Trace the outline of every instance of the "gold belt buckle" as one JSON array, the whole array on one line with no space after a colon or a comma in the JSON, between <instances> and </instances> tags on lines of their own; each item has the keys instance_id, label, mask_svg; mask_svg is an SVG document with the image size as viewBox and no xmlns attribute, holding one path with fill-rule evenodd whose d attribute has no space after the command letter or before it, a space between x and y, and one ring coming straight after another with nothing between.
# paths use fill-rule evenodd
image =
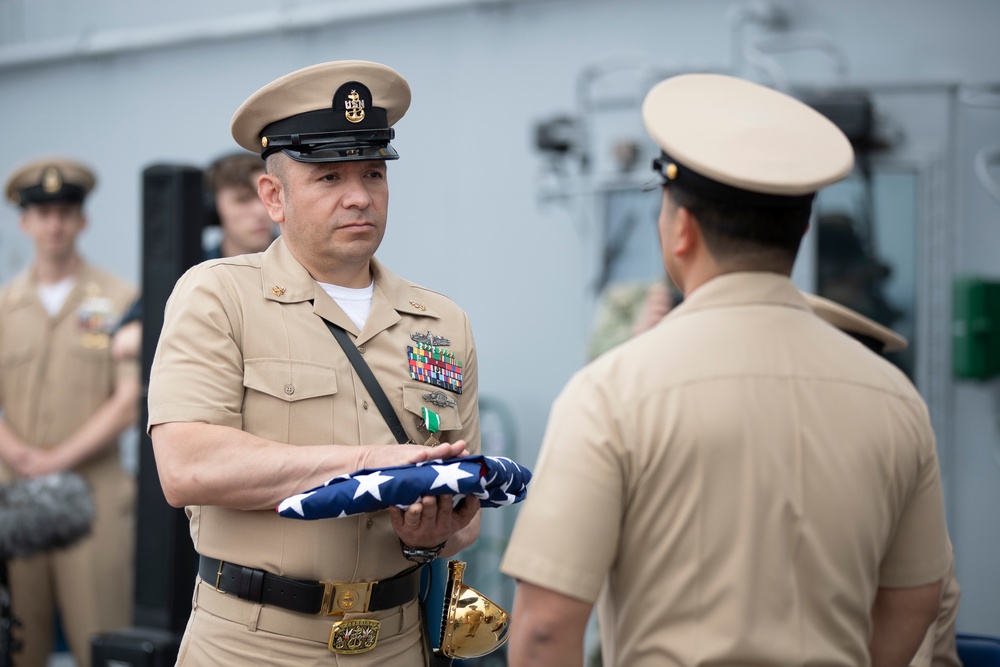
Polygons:
<instances>
[{"instance_id":1,"label":"gold belt buckle","mask_svg":"<svg viewBox=\"0 0 1000 667\"><path fill-rule=\"evenodd\" d=\"M225 592L220 589L219 585L221 581L222 572L225 562L220 559L215 582L215 590L220 593L225 594Z\"/></svg>"},{"instance_id":2,"label":"gold belt buckle","mask_svg":"<svg viewBox=\"0 0 1000 667\"><path fill-rule=\"evenodd\" d=\"M380 621L373 619L353 619L334 623L332 627L328 646L329 650L335 653L345 655L365 653L376 647L380 628Z\"/></svg>"},{"instance_id":3,"label":"gold belt buckle","mask_svg":"<svg viewBox=\"0 0 1000 667\"><path fill-rule=\"evenodd\" d=\"M367 612L372 589L378 582L337 583L324 581L325 590L320 613L327 615L341 615L347 612Z\"/></svg>"}]
</instances>

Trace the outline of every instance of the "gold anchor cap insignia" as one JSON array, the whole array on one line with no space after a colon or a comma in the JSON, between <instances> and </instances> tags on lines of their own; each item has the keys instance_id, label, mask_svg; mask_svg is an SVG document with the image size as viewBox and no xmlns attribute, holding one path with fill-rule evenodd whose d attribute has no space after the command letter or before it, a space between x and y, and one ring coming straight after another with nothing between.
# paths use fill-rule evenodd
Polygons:
<instances>
[{"instance_id":1,"label":"gold anchor cap insignia","mask_svg":"<svg viewBox=\"0 0 1000 667\"><path fill-rule=\"evenodd\" d=\"M352 89L348 95L345 104L345 118L352 123L358 123L365 119L365 112L364 103L357 91Z\"/></svg>"},{"instance_id":2,"label":"gold anchor cap insignia","mask_svg":"<svg viewBox=\"0 0 1000 667\"><path fill-rule=\"evenodd\" d=\"M283 296L286 290L283 286L277 286L277 285L271 288L271 292L277 297Z\"/></svg>"},{"instance_id":3,"label":"gold anchor cap insignia","mask_svg":"<svg viewBox=\"0 0 1000 667\"><path fill-rule=\"evenodd\" d=\"M45 192L50 193L56 193L63 187L63 181L58 169L56 167L50 166L45 169L42 176L42 186Z\"/></svg>"}]
</instances>

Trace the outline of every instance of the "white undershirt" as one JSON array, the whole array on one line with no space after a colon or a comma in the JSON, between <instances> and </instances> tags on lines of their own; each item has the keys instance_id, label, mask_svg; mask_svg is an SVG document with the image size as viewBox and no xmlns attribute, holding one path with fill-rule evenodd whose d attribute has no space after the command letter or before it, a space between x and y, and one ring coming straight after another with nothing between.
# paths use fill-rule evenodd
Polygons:
<instances>
[{"instance_id":1,"label":"white undershirt","mask_svg":"<svg viewBox=\"0 0 1000 667\"><path fill-rule=\"evenodd\" d=\"M76 276L69 276L56 283L50 284L39 284L37 288L39 298L50 317L57 315L62 308L66 300L76 283Z\"/></svg>"},{"instance_id":2,"label":"white undershirt","mask_svg":"<svg viewBox=\"0 0 1000 667\"><path fill-rule=\"evenodd\" d=\"M359 330L363 329L370 312L374 289L374 280L368 287L359 289L349 288L316 281L324 290L344 311L357 326Z\"/></svg>"}]
</instances>

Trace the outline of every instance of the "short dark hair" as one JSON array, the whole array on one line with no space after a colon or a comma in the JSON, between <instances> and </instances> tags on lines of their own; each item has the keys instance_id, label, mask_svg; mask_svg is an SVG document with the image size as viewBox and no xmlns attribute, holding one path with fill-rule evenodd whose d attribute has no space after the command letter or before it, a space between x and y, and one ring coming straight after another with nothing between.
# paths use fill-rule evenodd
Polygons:
<instances>
[{"instance_id":1,"label":"short dark hair","mask_svg":"<svg viewBox=\"0 0 1000 667\"><path fill-rule=\"evenodd\" d=\"M783 208L740 205L712 200L692 194L677 184L670 184L668 190L674 206L686 208L697 221L708 249L717 261L739 269L758 270L791 271L803 236L808 228L811 212L811 205Z\"/></svg>"},{"instance_id":2,"label":"short dark hair","mask_svg":"<svg viewBox=\"0 0 1000 667\"><path fill-rule=\"evenodd\" d=\"M209 189L216 194L223 188L237 187L250 189L256 192L256 184L253 180L254 174L265 169L264 163L259 156L251 153L233 153L221 157L212 162L205 172L205 182Z\"/></svg>"}]
</instances>

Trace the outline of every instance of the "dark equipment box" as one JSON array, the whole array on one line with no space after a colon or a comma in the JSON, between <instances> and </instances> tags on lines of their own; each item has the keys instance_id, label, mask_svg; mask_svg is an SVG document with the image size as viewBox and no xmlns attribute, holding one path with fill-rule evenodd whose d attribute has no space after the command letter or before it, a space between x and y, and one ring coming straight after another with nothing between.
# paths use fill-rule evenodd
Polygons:
<instances>
[{"instance_id":1,"label":"dark equipment box","mask_svg":"<svg viewBox=\"0 0 1000 667\"><path fill-rule=\"evenodd\" d=\"M126 628L115 632L94 636L91 646L91 662L93 667L171 667L175 664L179 650L180 636L173 632L152 628Z\"/></svg>"}]
</instances>

